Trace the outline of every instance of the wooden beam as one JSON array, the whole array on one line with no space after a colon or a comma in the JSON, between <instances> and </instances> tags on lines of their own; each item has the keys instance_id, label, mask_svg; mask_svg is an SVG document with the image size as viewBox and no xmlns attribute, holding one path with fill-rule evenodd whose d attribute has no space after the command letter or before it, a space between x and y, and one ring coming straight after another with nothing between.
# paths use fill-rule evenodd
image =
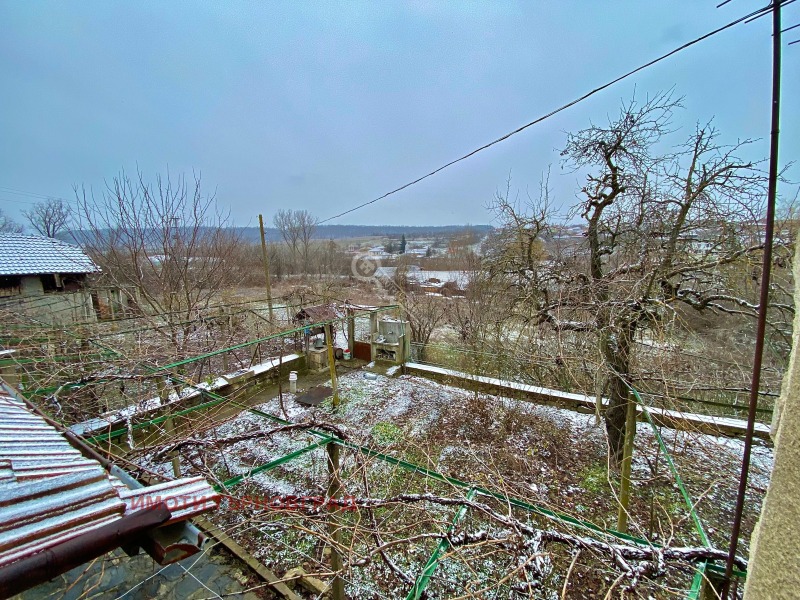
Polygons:
<instances>
[{"instance_id":1,"label":"wooden beam","mask_svg":"<svg viewBox=\"0 0 800 600\"><path fill-rule=\"evenodd\" d=\"M287 599L294 600L302 600L302 598L292 590L272 571L256 559L246 550L227 535L211 522L201 517L197 518L192 519L194 524L204 530L209 536L213 537L240 560L242 561L277 592Z\"/></svg>"}]
</instances>

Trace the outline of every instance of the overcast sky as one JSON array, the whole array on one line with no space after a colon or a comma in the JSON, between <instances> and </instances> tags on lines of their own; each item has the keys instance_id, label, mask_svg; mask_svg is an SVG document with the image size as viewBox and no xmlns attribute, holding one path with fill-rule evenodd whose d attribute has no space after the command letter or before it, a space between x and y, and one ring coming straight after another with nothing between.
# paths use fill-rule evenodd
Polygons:
<instances>
[{"instance_id":1,"label":"overcast sky","mask_svg":"<svg viewBox=\"0 0 800 600\"><path fill-rule=\"evenodd\" d=\"M718 0L462 2L49 2L0 1L0 208L15 218L36 199L10 190L72 199L75 183L99 189L122 168L147 174L201 171L204 185L241 225L256 224L259 211L269 220L277 208L305 208L322 219L391 190L681 44L766 4L765 0L736 0L717 10ZM675 121L688 129L713 117L725 141L760 137L752 156L768 155L771 58L769 17L725 31L430 179L337 221L355 224L454 224L491 222L486 205L511 172L515 190L535 189L542 172L552 164L556 204L565 208L575 202L578 176L561 170L558 153L567 133L616 113L621 100L674 87L686 103ZM800 44L785 47L781 163L799 158L800 120L796 119L800 81ZM784 9L785 27L800 22L800 4ZM786 43L800 37L796 29L787 34Z\"/></svg>"}]
</instances>

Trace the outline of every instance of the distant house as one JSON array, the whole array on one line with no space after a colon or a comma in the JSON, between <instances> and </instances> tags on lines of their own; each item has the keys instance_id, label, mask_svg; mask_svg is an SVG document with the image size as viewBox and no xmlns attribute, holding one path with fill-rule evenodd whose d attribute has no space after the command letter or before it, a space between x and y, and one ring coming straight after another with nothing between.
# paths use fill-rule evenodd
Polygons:
<instances>
[{"instance_id":1,"label":"distant house","mask_svg":"<svg viewBox=\"0 0 800 600\"><path fill-rule=\"evenodd\" d=\"M100 272L100 268L77 246L55 239L35 235L13 234L1 234L0 239L0 310L11 311L18 315L25 315L37 321L51 324L90 321L103 317L103 308L112 313L115 306L121 309L128 301L116 290L100 290L93 293L87 289L87 276Z\"/></svg>"},{"instance_id":2,"label":"distant house","mask_svg":"<svg viewBox=\"0 0 800 600\"><path fill-rule=\"evenodd\" d=\"M377 246L369 249L368 254L372 257L379 258L392 256L390 253L386 252L385 247L381 246Z\"/></svg>"}]
</instances>

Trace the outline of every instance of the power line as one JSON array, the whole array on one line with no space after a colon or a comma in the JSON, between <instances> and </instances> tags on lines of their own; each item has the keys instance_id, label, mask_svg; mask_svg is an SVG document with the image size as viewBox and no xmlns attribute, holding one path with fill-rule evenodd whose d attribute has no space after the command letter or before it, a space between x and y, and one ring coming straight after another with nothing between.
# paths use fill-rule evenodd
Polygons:
<instances>
[{"instance_id":1,"label":"power line","mask_svg":"<svg viewBox=\"0 0 800 600\"><path fill-rule=\"evenodd\" d=\"M780 31L782 32L779 33L784 33L788 31L793 30L799 27L800 27L800 23L799 23L792 26L786 28ZM792 45L796 44L800 42L800 39L787 43L789 44L787 45Z\"/></svg>"},{"instance_id":2,"label":"power line","mask_svg":"<svg viewBox=\"0 0 800 600\"><path fill-rule=\"evenodd\" d=\"M75 199L69 199L57 196L40 194L39 193L21 190L4 186L0 186L0 192L13 194L41 200L59 200L70 204L75 202ZM5 201L22 203L27 201L17 200L12 200L4 199ZM33 201L28 201L28 203L33 203Z\"/></svg>"},{"instance_id":3,"label":"power line","mask_svg":"<svg viewBox=\"0 0 800 600\"><path fill-rule=\"evenodd\" d=\"M21 200L4 198L0 198L0 201L4 202L20 204L29 205L33 205L37 203L38 202L32 199L30 200Z\"/></svg>"},{"instance_id":4,"label":"power line","mask_svg":"<svg viewBox=\"0 0 800 600\"><path fill-rule=\"evenodd\" d=\"M420 177L382 195L318 222L319 225L336 219L377 202L418 183L440 172L449 167L467 159L482 151L502 142L519 133L581 102L615 84L674 55L679 52L743 22L769 14L771 4L735 20L678 47L596 88L574 100L510 132L451 161ZM794 2L796 0L782 0L781 6Z\"/></svg>"},{"instance_id":5,"label":"power line","mask_svg":"<svg viewBox=\"0 0 800 600\"><path fill-rule=\"evenodd\" d=\"M772 6L772 2L770 5L762 10L761 14L752 17L748 19L745 23L749 23L757 19L770 13ZM797 0L785 0L780 3L780 7L784 7L796 1Z\"/></svg>"}]
</instances>

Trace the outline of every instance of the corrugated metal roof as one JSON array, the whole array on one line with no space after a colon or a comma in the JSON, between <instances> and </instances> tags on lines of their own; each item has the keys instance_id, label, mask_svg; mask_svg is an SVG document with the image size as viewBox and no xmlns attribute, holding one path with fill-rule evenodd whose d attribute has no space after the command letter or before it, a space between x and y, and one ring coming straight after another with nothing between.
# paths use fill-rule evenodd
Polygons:
<instances>
[{"instance_id":1,"label":"corrugated metal roof","mask_svg":"<svg viewBox=\"0 0 800 600\"><path fill-rule=\"evenodd\" d=\"M40 416L29 411L24 403L0 390L0 567L112 522L127 514L164 501L172 514L169 523L184 520L200 513L217 508L220 497L202 477L186 478L132 491L116 477L109 474L97 461L86 458Z\"/></svg>"},{"instance_id":2,"label":"corrugated metal roof","mask_svg":"<svg viewBox=\"0 0 800 600\"><path fill-rule=\"evenodd\" d=\"M0 239L0 275L30 275L56 273L91 273L100 271L99 267L77 246L56 239L39 236L19 234L1 234Z\"/></svg>"}]
</instances>

